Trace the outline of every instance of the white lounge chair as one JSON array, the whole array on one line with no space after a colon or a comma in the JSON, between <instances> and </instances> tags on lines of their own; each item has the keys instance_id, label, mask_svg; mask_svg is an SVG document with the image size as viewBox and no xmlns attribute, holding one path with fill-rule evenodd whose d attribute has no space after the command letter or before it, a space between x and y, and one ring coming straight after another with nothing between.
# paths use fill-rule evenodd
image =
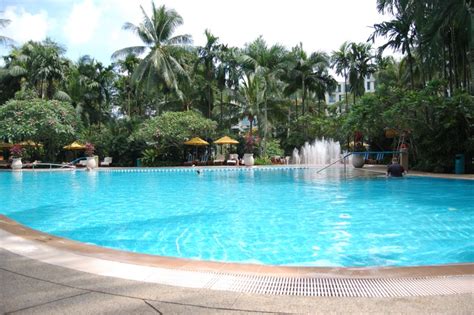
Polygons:
<instances>
[{"instance_id":1,"label":"white lounge chair","mask_svg":"<svg viewBox=\"0 0 474 315\"><path fill-rule=\"evenodd\" d=\"M112 162L112 157L105 157L103 161L100 162L100 166L110 166L110 165Z\"/></svg>"},{"instance_id":2,"label":"white lounge chair","mask_svg":"<svg viewBox=\"0 0 474 315\"><path fill-rule=\"evenodd\" d=\"M229 158L226 162L227 165L239 165L239 159L238 154L231 154L230 153Z\"/></svg>"},{"instance_id":3,"label":"white lounge chair","mask_svg":"<svg viewBox=\"0 0 474 315\"><path fill-rule=\"evenodd\" d=\"M224 164L225 160L225 159L224 155L220 154L217 154L214 160L213 159L213 164L216 165L220 165Z\"/></svg>"}]
</instances>

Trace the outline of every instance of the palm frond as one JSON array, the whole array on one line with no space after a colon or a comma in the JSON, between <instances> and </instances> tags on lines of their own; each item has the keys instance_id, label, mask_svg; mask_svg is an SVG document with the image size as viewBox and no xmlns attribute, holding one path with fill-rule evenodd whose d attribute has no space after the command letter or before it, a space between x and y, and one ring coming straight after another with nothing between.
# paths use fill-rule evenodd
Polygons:
<instances>
[{"instance_id":1,"label":"palm frond","mask_svg":"<svg viewBox=\"0 0 474 315\"><path fill-rule=\"evenodd\" d=\"M118 59L124 57L128 57L126 56L133 55L138 56L145 52L146 48L145 46L131 46L133 47L129 47L118 50L113 53L111 57L113 59Z\"/></svg>"}]
</instances>

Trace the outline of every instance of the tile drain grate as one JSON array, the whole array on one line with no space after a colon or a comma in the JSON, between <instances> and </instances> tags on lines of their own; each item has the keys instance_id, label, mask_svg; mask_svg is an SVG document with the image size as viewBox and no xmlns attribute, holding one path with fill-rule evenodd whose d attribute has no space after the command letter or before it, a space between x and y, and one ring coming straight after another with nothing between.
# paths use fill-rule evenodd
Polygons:
<instances>
[{"instance_id":1,"label":"tile drain grate","mask_svg":"<svg viewBox=\"0 0 474 315\"><path fill-rule=\"evenodd\" d=\"M231 291L245 293L251 293L275 295L313 296L328 297L401 297L442 295L468 293L474 293L474 277L470 276L431 277L417 278L342 278L282 277L251 275L221 274L211 278L205 287L209 289Z\"/></svg>"}]
</instances>

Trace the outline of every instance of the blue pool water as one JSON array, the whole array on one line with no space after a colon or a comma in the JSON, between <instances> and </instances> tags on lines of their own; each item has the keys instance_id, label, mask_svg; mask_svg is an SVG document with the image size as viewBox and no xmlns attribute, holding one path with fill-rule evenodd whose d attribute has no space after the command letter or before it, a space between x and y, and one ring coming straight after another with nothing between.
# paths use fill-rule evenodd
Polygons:
<instances>
[{"instance_id":1,"label":"blue pool water","mask_svg":"<svg viewBox=\"0 0 474 315\"><path fill-rule=\"evenodd\" d=\"M214 171L206 170L200 175L193 171L125 172L0 172L1 201L0 213L32 228L55 235L101 246L142 253L204 260L279 265L325 266L410 266L474 262L474 181L411 177L396 179L373 176L358 176L366 172L353 170L345 178L340 169L330 169L318 175L314 169L257 169L253 170Z\"/></svg>"}]
</instances>

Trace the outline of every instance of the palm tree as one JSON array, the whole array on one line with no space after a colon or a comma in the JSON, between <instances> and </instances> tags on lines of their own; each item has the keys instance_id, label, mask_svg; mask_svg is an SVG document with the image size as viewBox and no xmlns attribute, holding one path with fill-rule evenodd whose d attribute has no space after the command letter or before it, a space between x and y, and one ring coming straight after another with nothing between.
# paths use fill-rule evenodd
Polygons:
<instances>
[{"instance_id":1,"label":"palm tree","mask_svg":"<svg viewBox=\"0 0 474 315\"><path fill-rule=\"evenodd\" d=\"M392 48L394 50L401 51L404 55L406 52L410 69L410 76L411 88L414 89L414 74L413 67L414 59L412 53L412 49L414 46L414 41L416 32L413 20L406 14L397 14L396 19L378 24L373 25L374 31L371 35L368 40L373 42L377 36L388 37L388 41L383 45L379 47L379 54L382 54L384 50L388 47Z\"/></svg>"},{"instance_id":2,"label":"palm tree","mask_svg":"<svg viewBox=\"0 0 474 315\"><path fill-rule=\"evenodd\" d=\"M113 66L104 67L102 63L98 62L89 56L86 55L79 58L78 62L73 66L68 77L68 92L72 99L73 104L76 108L77 112L81 113L86 123L90 126L96 122L101 129L101 122L104 115L104 109L108 109L111 98L112 83L115 78L112 68Z\"/></svg>"},{"instance_id":3,"label":"palm tree","mask_svg":"<svg viewBox=\"0 0 474 315\"><path fill-rule=\"evenodd\" d=\"M352 43L350 52L349 57L350 61L349 76L349 82L351 86L351 91L353 95L354 105L357 96L362 96L365 92L364 82L366 77L375 72L376 68L374 64L372 64L372 60L374 57L371 53L371 45L364 43Z\"/></svg>"},{"instance_id":4,"label":"palm tree","mask_svg":"<svg viewBox=\"0 0 474 315\"><path fill-rule=\"evenodd\" d=\"M331 57L331 66L334 68L337 75L342 75L344 78L344 89L345 93L346 111L348 110L348 94L347 81L348 71L350 67L350 63L349 56L351 43L347 41L340 46L339 50L332 52Z\"/></svg>"},{"instance_id":5,"label":"palm tree","mask_svg":"<svg viewBox=\"0 0 474 315\"><path fill-rule=\"evenodd\" d=\"M160 84L166 88L175 91L181 99L182 93L178 86L179 79L188 77L181 59L186 52L186 45L191 43L191 35L181 35L173 36L176 28L183 24L183 18L174 10L168 9L163 5L157 9L152 1L152 15L148 16L145 11L140 5L144 21L137 26L131 23L125 23L123 27L125 30L129 30L137 34L144 44L143 46L134 46L121 49L113 53L112 58L114 59L126 56L132 54L138 56L146 52L148 52L135 70L133 76L134 80L138 82L144 82L147 88L153 90Z\"/></svg>"},{"instance_id":6,"label":"palm tree","mask_svg":"<svg viewBox=\"0 0 474 315\"><path fill-rule=\"evenodd\" d=\"M205 81L205 86L206 94L205 98L207 103L208 110L207 115L211 119L214 106L214 99L213 88L216 78L216 69L215 62L217 61L221 47L218 43L218 37L211 34L209 30L205 30L206 41L206 45L203 47L198 47L198 54L199 56L197 65L202 65L202 70Z\"/></svg>"},{"instance_id":7,"label":"palm tree","mask_svg":"<svg viewBox=\"0 0 474 315\"><path fill-rule=\"evenodd\" d=\"M4 45L5 46L10 45L13 43L13 39L10 38L5 36L0 35L0 45ZM5 28L9 23L10 25L11 21L7 19L0 19L0 28Z\"/></svg>"},{"instance_id":8,"label":"palm tree","mask_svg":"<svg viewBox=\"0 0 474 315\"><path fill-rule=\"evenodd\" d=\"M317 97L321 99L321 91L323 96L326 91L333 89L335 80L331 76L326 73L329 66L329 56L323 52L319 52L313 53L308 57L301 44L292 49L291 54L293 57L291 61L290 59L288 72L282 76L283 80L288 83L288 84L285 90L287 95L294 94L296 91L301 90L302 111L302 115L305 115L306 100L309 92L319 92Z\"/></svg>"},{"instance_id":9,"label":"palm tree","mask_svg":"<svg viewBox=\"0 0 474 315\"><path fill-rule=\"evenodd\" d=\"M269 49L261 36L253 42L248 44L241 59L245 74L251 73L262 78L264 84L259 84L258 87L262 89L263 104L263 117L257 115L259 124L263 121L263 128L259 128L259 131L262 137L263 143L263 153L265 156L266 150L266 143L269 126L269 119L268 112L269 100L271 96L276 89L276 85L282 72L281 71L287 53L284 47L280 45L273 45Z\"/></svg>"},{"instance_id":10,"label":"palm tree","mask_svg":"<svg viewBox=\"0 0 474 315\"><path fill-rule=\"evenodd\" d=\"M36 89L38 96L43 99L49 99L56 98L62 100L69 100L69 96L61 90L69 64L68 60L64 58L65 49L50 39L47 39L42 42L38 42L30 41L26 43L18 49L14 49L6 59L6 70L8 74L14 77L21 77L27 87Z\"/></svg>"}]
</instances>

